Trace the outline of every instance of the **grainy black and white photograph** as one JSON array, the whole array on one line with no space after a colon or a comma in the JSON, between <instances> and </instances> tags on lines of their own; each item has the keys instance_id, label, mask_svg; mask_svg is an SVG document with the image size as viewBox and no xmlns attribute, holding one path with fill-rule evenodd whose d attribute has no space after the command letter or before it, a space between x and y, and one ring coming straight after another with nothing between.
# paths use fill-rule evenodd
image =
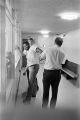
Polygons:
<instances>
[{"instance_id":1,"label":"grainy black and white photograph","mask_svg":"<svg viewBox=\"0 0 80 120\"><path fill-rule=\"evenodd\" d=\"M80 0L0 0L0 120L80 120Z\"/></svg>"}]
</instances>

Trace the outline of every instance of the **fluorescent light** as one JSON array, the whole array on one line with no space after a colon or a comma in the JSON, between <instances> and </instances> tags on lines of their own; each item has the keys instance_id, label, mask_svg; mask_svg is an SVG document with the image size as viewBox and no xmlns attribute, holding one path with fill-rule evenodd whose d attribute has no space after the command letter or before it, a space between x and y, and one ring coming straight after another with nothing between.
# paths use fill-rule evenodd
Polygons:
<instances>
[{"instance_id":1,"label":"fluorescent light","mask_svg":"<svg viewBox=\"0 0 80 120\"><path fill-rule=\"evenodd\" d=\"M80 13L74 12L64 12L58 15L62 18L60 19L71 20L75 20L79 18L80 17Z\"/></svg>"},{"instance_id":2,"label":"fluorescent light","mask_svg":"<svg viewBox=\"0 0 80 120\"><path fill-rule=\"evenodd\" d=\"M49 34L44 34L43 37L48 38L49 36Z\"/></svg>"},{"instance_id":3,"label":"fluorescent light","mask_svg":"<svg viewBox=\"0 0 80 120\"><path fill-rule=\"evenodd\" d=\"M50 31L46 30L41 30L40 33L43 34L49 34Z\"/></svg>"}]
</instances>

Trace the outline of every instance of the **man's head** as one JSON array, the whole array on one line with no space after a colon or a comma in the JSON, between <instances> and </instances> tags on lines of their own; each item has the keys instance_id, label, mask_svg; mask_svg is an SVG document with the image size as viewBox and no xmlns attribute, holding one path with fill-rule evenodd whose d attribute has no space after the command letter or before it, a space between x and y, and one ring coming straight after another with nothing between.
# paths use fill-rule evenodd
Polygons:
<instances>
[{"instance_id":1,"label":"man's head","mask_svg":"<svg viewBox=\"0 0 80 120\"><path fill-rule=\"evenodd\" d=\"M55 44L59 46L60 48L63 42L63 39L61 37L57 37L55 40Z\"/></svg>"},{"instance_id":2,"label":"man's head","mask_svg":"<svg viewBox=\"0 0 80 120\"><path fill-rule=\"evenodd\" d=\"M33 38L29 38L28 41L30 45L30 46L34 44L35 44L35 40Z\"/></svg>"}]
</instances>

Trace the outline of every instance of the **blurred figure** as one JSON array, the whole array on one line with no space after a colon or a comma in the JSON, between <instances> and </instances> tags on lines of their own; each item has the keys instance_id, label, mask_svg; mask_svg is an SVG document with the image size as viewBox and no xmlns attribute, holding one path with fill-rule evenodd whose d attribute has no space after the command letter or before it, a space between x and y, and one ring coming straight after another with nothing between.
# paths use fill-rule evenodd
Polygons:
<instances>
[{"instance_id":1,"label":"blurred figure","mask_svg":"<svg viewBox=\"0 0 80 120\"><path fill-rule=\"evenodd\" d=\"M30 46L28 42L23 45L24 48L24 50L23 50L23 55L25 57L25 61L23 60L23 64L24 64L24 62L26 63L26 65L25 65L25 72L23 73L23 75L26 75L27 72L28 85L29 84L29 69L27 68L27 56ZM27 90L26 91L22 93L22 97L25 98L27 94ZM26 61L26 62L25 61Z\"/></svg>"},{"instance_id":2,"label":"blurred figure","mask_svg":"<svg viewBox=\"0 0 80 120\"><path fill-rule=\"evenodd\" d=\"M24 59L23 64L25 63L25 67L24 65L25 68L27 64L26 57L27 59L27 54L30 47L29 43L27 42L23 44L23 52L22 56L25 57L25 61Z\"/></svg>"},{"instance_id":3,"label":"blurred figure","mask_svg":"<svg viewBox=\"0 0 80 120\"><path fill-rule=\"evenodd\" d=\"M27 63L26 57L27 53L28 46L25 42L23 45L23 49L22 62L22 67L26 67Z\"/></svg>"},{"instance_id":4,"label":"blurred figure","mask_svg":"<svg viewBox=\"0 0 80 120\"><path fill-rule=\"evenodd\" d=\"M23 54L26 55L27 51L27 46L25 42L23 45Z\"/></svg>"},{"instance_id":5,"label":"blurred figure","mask_svg":"<svg viewBox=\"0 0 80 120\"><path fill-rule=\"evenodd\" d=\"M44 67L43 80L43 96L42 103L42 107L46 107L48 106L49 96L49 92L50 86L51 84L52 92L52 96L50 102L50 107L54 108L56 104L57 99L58 87L60 82L61 76L61 66L65 56L61 49L62 43L63 43L63 39L59 37L58 36L55 40L54 45L54 47L49 48L42 53L41 56L40 60L46 59Z\"/></svg>"},{"instance_id":6,"label":"blurred figure","mask_svg":"<svg viewBox=\"0 0 80 120\"><path fill-rule=\"evenodd\" d=\"M39 68L39 55L37 54L39 51L39 49L35 43L34 39L32 38L31 37L28 41L30 45L30 48L27 55L27 67L29 71L29 83L27 92L27 96L23 99L23 102L30 102L31 98L32 97L36 97L36 94L39 88L38 86L37 77L36 78Z\"/></svg>"}]
</instances>

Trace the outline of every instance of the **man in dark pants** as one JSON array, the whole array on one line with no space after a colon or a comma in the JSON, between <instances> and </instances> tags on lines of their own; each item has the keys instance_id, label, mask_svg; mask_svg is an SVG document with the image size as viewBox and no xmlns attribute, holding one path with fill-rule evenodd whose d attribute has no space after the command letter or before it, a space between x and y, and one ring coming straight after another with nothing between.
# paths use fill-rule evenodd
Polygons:
<instances>
[{"instance_id":1,"label":"man in dark pants","mask_svg":"<svg viewBox=\"0 0 80 120\"><path fill-rule=\"evenodd\" d=\"M36 97L36 94L39 89L39 87L37 81L37 76L33 85L32 96L32 97ZM29 83L29 69L27 68L25 72L24 71L23 75L26 75L27 72L28 85ZM22 96L24 99L27 95L27 91L23 93ZM36 89L35 90L35 88L36 88Z\"/></svg>"},{"instance_id":2,"label":"man in dark pants","mask_svg":"<svg viewBox=\"0 0 80 120\"><path fill-rule=\"evenodd\" d=\"M64 55L65 56L61 49L60 48L63 42L63 39L59 37L57 37L54 42L54 47L49 48L43 52L40 59L42 59L40 60L46 59L44 67L43 80L43 94L42 107L46 107L48 106L49 98L49 92L50 86L51 84L52 92L52 96L50 102L50 107L54 108L56 104L57 100L58 87L60 82L61 76L61 66L64 59Z\"/></svg>"}]
</instances>

